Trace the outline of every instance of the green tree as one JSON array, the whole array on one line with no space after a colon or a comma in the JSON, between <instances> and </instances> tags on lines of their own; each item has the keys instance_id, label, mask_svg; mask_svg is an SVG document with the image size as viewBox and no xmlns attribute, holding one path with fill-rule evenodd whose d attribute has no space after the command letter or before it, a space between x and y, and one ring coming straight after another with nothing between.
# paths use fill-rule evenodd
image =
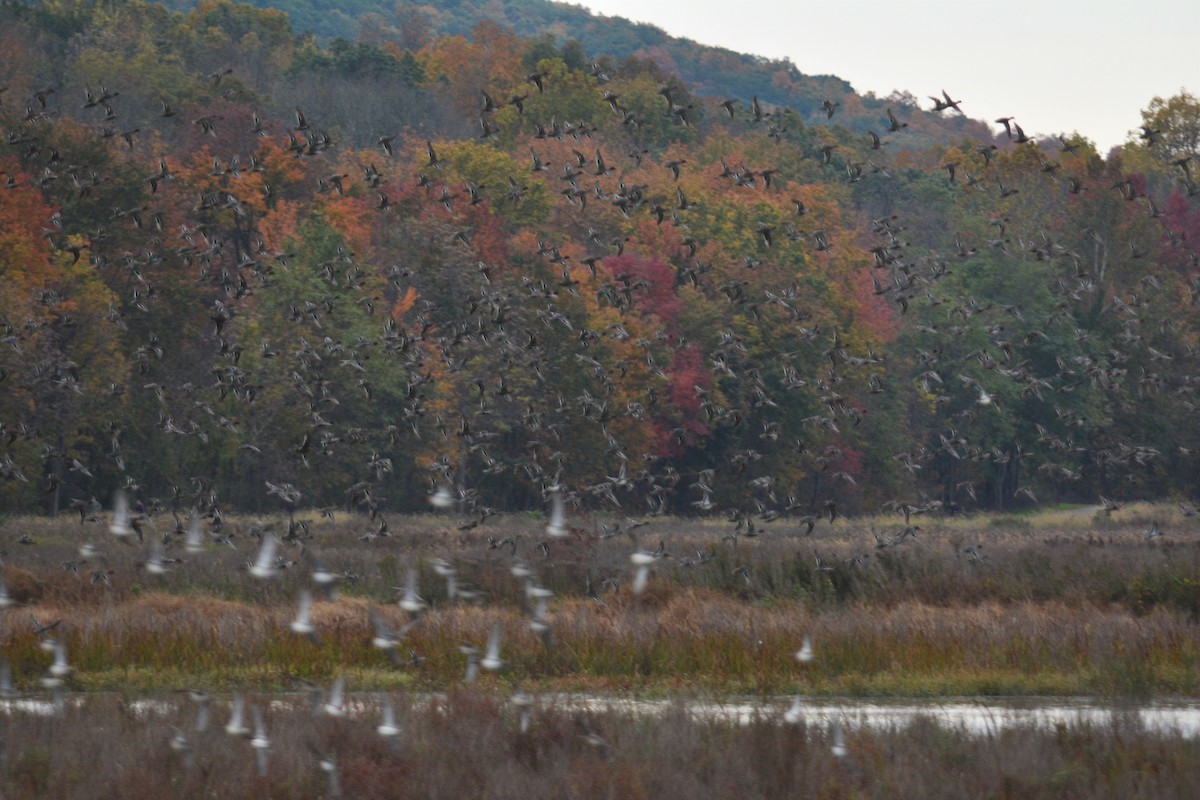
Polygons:
<instances>
[{"instance_id":1,"label":"green tree","mask_svg":"<svg viewBox=\"0 0 1200 800\"><path fill-rule=\"evenodd\" d=\"M1143 127L1139 140L1157 157L1165 164L1172 165L1182 160L1200 156L1200 100L1185 89L1178 94L1166 99L1156 96L1141 113Z\"/></svg>"}]
</instances>

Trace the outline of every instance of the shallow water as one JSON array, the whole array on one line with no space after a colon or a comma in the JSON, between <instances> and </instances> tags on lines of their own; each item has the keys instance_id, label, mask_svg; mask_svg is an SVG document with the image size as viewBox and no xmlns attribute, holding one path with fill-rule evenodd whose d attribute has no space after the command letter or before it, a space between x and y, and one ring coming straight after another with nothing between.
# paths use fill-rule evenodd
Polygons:
<instances>
[{"instance_id":1,"label":"shallow water","mask_svg":"<svg viewBox=\"0 0 1200 800\"><path fill-rule=\"evenodd\" d=\"M1200 700L1162 700L1141 704L1100 702L1090 698L1009 698L873 701L854 698L801 699L797 722L824 727L835 722L850 728L863 727L876 730L902 728L922 719L974 736L991 735L1010 728L1052 728L1056 726L1105 726L1118 723L1146 731L1200 738ZM701 721L723 721L742 725L764 720L784 721L784 714L794 707L793 696L763 700L738 698L725 701L694 699L651 700L614 696L571 694L549 694L536 697L538 707L568 713L613 713L650 716L682 713ZM0 712L48 715L66 708L76 708L110 695L81 693L66 695L57 700L43 697L16 698L0 701ZM173 713L181 707L191 707L190 701L158 698L125 701L127 711L148 717ZM345 706L348 717L373 717L380 712L382 693L354 693L347 696ZM280 694L272 698L256 695L278 709L302 708L310 702L306 695ZM417 704L434 701L435 695L411 695L411 700ZM228 699L217 697L215 705L220 706Z\"/></svg>"},{"instance_id":2,"label":"shallow water","mask_svg":"<svg viewBox=\"0 0 1200 800\"><path fill-rule=\"evenodd\" d=\"M1176 733L1187 738L1200 737L1200 701L1158 701L1140 705L1112 705L1081 698L1025 698L1009 700L956 698L936 701L898 700L884 702L845 698L802 699L799 708L799 720L808 724L828 725L836 721L849 727L864 727L880 730L906 726L923 719L973 735L988 735L1009 728L1052 728L1057 725L1106 725L1117 721L1160 733ZM766 718L782 719L793 704L793 697L765 701L650 701L576 696L564 698L564 704L591 711L606 709L644 714L663 714L680 707L700 719L720 719L742 724Z\"/></svg>"}]
</instances>

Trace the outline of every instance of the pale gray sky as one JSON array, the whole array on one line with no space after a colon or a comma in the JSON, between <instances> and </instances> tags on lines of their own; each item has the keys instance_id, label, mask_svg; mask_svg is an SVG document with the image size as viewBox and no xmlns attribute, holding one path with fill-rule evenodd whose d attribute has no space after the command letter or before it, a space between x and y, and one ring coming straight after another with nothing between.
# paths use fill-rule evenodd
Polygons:
<instances>
[{"instance_id":1,"label":"pale gray sky","mask_svg":"<svg viewBox=\"0 0 1200 800\"><path fill-rule=\"evenodd\" d=\"M582 0L582 4L596 13L652 23L672 35L772 58L788 58L805 74L834 74L850 82L857 92L886 96L895 89L906 90L925 100L945 88L969 116L987 120L1012 115L1030 135L1078 131L1096 143L1101 153L1124 140L1141 122L1140 112L1156 96L1171 97L1184 88L1200 95L1200 0L849 0Z\"/></svg>"}]
</instances>

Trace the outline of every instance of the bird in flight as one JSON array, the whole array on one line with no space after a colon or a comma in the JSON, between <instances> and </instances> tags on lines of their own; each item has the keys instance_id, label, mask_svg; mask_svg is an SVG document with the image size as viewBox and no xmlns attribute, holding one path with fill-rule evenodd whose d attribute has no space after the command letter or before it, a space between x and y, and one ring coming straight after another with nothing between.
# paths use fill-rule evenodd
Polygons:
<instances>
[{"instance_id":1,"label":"bird in flight","mask_svg":"<svg viewBox=\"0 0 1200 800\"><path fill-rule=\"evenodd\" d=\"M951 109L962 114L960 106L961 100L953 100L945 90L942 90L942 94L941 98L930 96L934 103L934 111L939 113L948 109Z\"/></svg>"}]
</instances>

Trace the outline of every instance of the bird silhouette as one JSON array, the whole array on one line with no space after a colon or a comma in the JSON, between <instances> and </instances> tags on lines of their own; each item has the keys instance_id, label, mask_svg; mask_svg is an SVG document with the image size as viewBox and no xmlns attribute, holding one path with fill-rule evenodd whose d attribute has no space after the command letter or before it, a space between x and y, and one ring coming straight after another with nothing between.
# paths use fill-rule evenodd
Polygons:
<instances>
[{"instance_id":1,"label":"bird silhouette","mask_svg":"<svg viewBox=\"0 0 1200 800\"><path fill-rule=\"evenodd\" d=\"M930 99L934 101L934 111L939 113L948 109L956 111L962 114L960 106L961 100L953 100L945 90L942 90L941 98L931 96Z\"/></svg>"}]
</instances>

